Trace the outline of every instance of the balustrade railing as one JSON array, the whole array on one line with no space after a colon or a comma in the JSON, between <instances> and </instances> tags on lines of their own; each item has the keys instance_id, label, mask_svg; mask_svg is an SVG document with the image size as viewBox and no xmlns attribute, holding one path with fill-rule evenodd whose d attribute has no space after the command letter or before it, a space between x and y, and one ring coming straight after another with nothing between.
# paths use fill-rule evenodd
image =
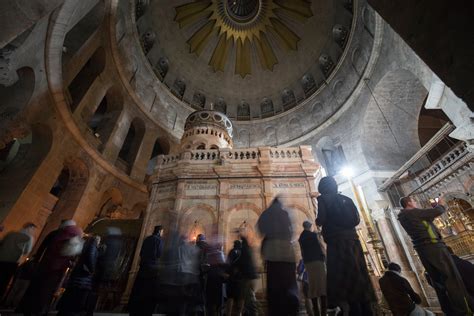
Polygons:
<instances>
[{"instance_id":1,"label":"balustrade railing","mask_svg":"<svg viewBox=\"0 0 474 316\"><path fill-rule=\"evenodd\" d=\"M270 158L275 159L301 159L302 155L300 148L296 147L292 148L281 148L283 149L277 148L272 148L270 151Z\"/></svg>"},{"instance_id":2,"label":"balustrade railing","mask_svg":"<svg viewBox=\"0 0 474 316\"><path fill-rule=\"evenodd\" d=\"M461 257L470 256L474 256L474 231L470 230L467 230L455 235L444 238L445 243L452 248L455 254Z\"/></svg>"},{"instance_id":3,"label":"balustrade railing","mask_svg":"<svg viewBox=\"0 0 474 316\"><path fill-rule=\"evenodd\" d=\"M437 160L426 170L420 174L419 178L420 184L424 184L438 175L452 165L457 161L463 157L469 152L467 148L467 144L464 142L462 142L456 146L446 154Z\"/></svg>"},{"instance_id":4,"label":"balustrade railing","mask_svg":"<svg viewBox=\"0 0 474 316\"><path fill-rule=\"evenodd\" d=\"M160 165L168 165L175 162L188 160L195 161L204 161L213 162L221 160L236 161L234 162L245 161L259 161L262 157L262 155L268 159L275 161L276 160L283 162L284 160L295 162L302 160L302 153L300 147L280 148L267 148L264 149L258 148L232 149L225 149L221 150L217 149L201 150L192 150L176 155L171 155L161 156L157 164Z\"/></svg>"}]
</instances>

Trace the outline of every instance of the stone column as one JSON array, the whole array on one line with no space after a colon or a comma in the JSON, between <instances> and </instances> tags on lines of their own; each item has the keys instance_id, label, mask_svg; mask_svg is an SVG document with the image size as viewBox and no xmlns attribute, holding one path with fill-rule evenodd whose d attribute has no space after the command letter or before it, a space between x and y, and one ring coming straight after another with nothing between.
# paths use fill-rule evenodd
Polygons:
<instances>
[{"instance_id":1,"label":"stone column","mask_svg":"<svg viewBox=\"0 0 474 316\"><path fill-rule=\"evenodd\" d=\"M144 136L141 143L133 165L130 176L137 181L142 182L144 178L146 173L149 160L150 160L154 145L157 138L157 134L156 130L146 129Z\"/></svg>"},{"instance_id":2,"label":"stone column","mask_svg":"<svg viewBox=\"0 0 474 316\"><path fill-rule=\"evenodd\" d=\"M129 129L131 124L129 112L128 114L125 109L120 115L110 136L108 140L104 146L103 153L103 157L113 163L114 163L117 158Z\"/></svg>"},{"instance_id":3,"label":"stone column","mask_svg":"<svg viewBox=\"0 0 474 316\"><path fill-rule=\"evenodd\" d=\"M108 88L108 84L102 80L101 76L98 76L94 81L74 111L73 115L76 120L81 121L87 124L97 109L100 103L105 96Z\"/></svg>"}]
</instances>

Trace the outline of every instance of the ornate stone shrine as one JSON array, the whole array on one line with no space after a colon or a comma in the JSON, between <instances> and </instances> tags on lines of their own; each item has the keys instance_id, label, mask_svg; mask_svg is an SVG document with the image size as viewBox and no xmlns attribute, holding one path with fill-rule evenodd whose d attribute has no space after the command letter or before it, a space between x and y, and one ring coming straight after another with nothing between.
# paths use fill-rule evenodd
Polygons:
<instances>
[{"instance_id":1,"label":"ornate stone shrine","mask_svg":"<svg viewBox=\"0 0 474 316\"><path fill-rule=\"evenodd\" d=\"M233 148L232 135L232 122L223 114L216 111L203 110L195 112L187 118L179 152L173 155L160 156L151 179L151 195L147 213L146 226L146 234L151 233L154 225L161 224L168 228L172 226L193 240L199 233L203 233L215 242L223 243L225 252L230 250L239 230L246 228L251 243L255 247L259 246L259 238L255 231L255 224L262 211L266 209L276 195L281 196L290 214L294 227L296 240L302 229L301 224L306 219L315 220L315 207L312 201L316 194L315 181L320 175L320 167L314 160L310 146L303 146L283 148L268 147L248 148Z\"/></svg>"}]
</instances>

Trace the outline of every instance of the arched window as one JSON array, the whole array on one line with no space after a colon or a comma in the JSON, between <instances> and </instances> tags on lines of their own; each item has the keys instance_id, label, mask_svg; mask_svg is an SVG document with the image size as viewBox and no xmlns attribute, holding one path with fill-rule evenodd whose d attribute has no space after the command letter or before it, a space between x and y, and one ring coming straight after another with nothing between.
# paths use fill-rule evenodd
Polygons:
<instances>
[{"instance_id":1,"label":"arched window","mask_svg":"<svg viewBox=\"0 0 474 316\"><path fill-rule=\"evenodd\" d=\"M158 156L163 155L168 155L170 147L167 141L159 139L158 138L155 142L150 159L147 166L147 170L146 175L151 175L152 174L158 158Z\"/></svg>"},{"instance_id":2,"label":"arched window","mask_svg":"<svg viewBox=\"0 0 474 316\"><path fill-rule=\"evenodd\" d=\"M101 74L105 67L106 58L105 51L102 47L99 47L71 82L68 87L69 97L70 97L69 102L71 113L75 110L90 87L97 77Z\"/></svg>"},{"instance_id":3,"label":"arched window","mask_svg":"<svg viewBox=\"0 0 474 316\"><path fill-rule=\"evenodd\" d=\"M129 173L137 155L140 146L144 135L145 130L145 126L142 120L136 117L132 122L130 126L127 134L121 148L116 165L123 168L125 172Z\"/></svg>"},{"instance_id":4,"label":"arched window","mask_svg":"<svg viewBox=\"0 0 474 316\"><path fill-rule=\"evenodd\" d=\"M240 120L249 120L250 118L250 106L247 102L243 101L238 105L237 112L237 119Z\"/></svg>"},{"instance_id":5,"label":"arched window","mask_svg":"<svg viewBox=\"0 0 474 316\"><path fill-rule=\"evenodd\" d=\"M62 60L63 68L75 54L77 52L99 27L104 17L105 1L100 1L75 25L69 30L65 37L63 45L63 51Z\"/></svg>"},{"instance_id":6,"label":"arched window","mask_svg":"<svg viewBox=\"0 0 474 316\"><path fill-rule=\"evenodd\" d=\"M100 140L103 146L107 142L123 109L123 100L121 95L119 91L115 88L111 88L104 97L95 111L92 115L88 120L87 124L92 133ZM87 118L87 114L83 114L86 116L85 119Z\"/></svg>"}]
</instances>

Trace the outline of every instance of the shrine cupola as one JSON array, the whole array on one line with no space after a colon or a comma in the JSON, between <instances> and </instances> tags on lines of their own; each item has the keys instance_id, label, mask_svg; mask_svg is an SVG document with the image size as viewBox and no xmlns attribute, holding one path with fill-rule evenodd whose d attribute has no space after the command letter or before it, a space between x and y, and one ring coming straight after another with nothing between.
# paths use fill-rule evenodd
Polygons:
<instances>
[{"instance_id":1,"label":"shrine cupola","mask_svg":"<svg viewBox=\"0 0 474 316\"><path fill-rule=\"evenodd\" d=\"M212 110L200 110L193 113L187 117L184 129L184 133L181 139L181 150L203 150L229 148L233 148L233 143L232 139L233 133L233 125L229 118L224 114L220 112Z\"/></svg>"}]
</instances>

